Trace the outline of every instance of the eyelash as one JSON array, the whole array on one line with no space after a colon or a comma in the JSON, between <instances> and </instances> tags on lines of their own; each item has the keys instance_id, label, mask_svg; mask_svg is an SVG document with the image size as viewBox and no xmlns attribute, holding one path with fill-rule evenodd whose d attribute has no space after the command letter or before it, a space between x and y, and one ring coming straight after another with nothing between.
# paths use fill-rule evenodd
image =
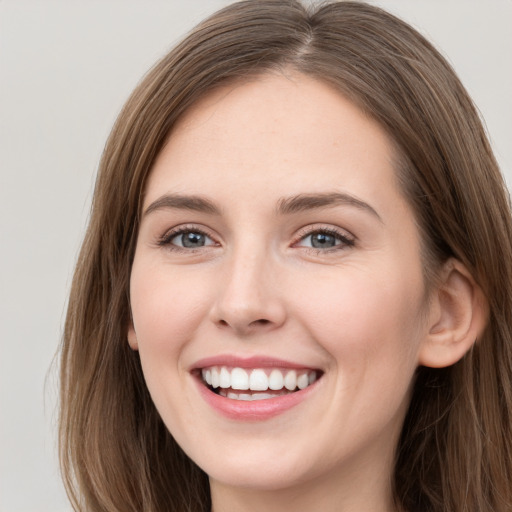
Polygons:
<instances>
[{"instance_id":1,"label":"eyelash","mask_svg":"<svg viewBox=\"0 0 512 512\"><path fill-rule=\"evenodd\" d=\"M218 244L213 236L205 230L194 225L188 225L184 226L180 226L167 232L157 240L157 245L172 251L192 253L202 250L205 248L212 247ZM172 243L172 240L180 235L188 234L186 233L192 233L204 236L215 242L215 244L194 248L188 248L176 245Z\"/></svg>"},{"instance_id":2,"label":"eyelash","mask_svg":"<svg viewBox=\"0 0 512 512\"><path fill-rule=\"evenodd\" d=\"M309 227L301 229L291 247L302 247L303 249L316 254L324 254L343 250L355 246L355 239L346 232L330 227L323 227L313 228ZM158 246L167 248L168 250L181 252L192 253L219 245L214 238L208 231L193 225L179 226L167 232L158 239L157 244ZM180 235L188 234L186 233L192 233L204 236L211 240L215 243L195 248L188 248L173 244L172 240ZM318 248L298 245L308 238L318 234L322 234L334 237L338 242L333 247L325 248Z\"/></svg>"},{"instance_id":3,"label":"eyelash","mask_svg":"<svg viewBox=\"0 0 512 512\"><path fill-rule=\"evenodd\" d=\"M337 242L333 247L325 248L319 248L302 246L302 248L317 255L335 252L345 250L355 245L355 238L350 235L346 232L332 227L318 227L314 228L308 227L298 232L297 241L293 243L294 247L300 246L299 244L308 238L318 234L333 236Z\"/></svg>"}]
</instances>

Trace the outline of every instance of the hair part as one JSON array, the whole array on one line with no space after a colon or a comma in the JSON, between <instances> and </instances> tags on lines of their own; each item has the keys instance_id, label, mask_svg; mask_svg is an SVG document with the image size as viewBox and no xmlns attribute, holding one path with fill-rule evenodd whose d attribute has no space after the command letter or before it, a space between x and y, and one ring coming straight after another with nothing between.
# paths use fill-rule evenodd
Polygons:
<instances>
[{"instance_id":1,"label":"hair part","mask_svg":"<svg viewBox=\"0 0 512 512\"><path fill-rule=\"evenodd\" d=\"M145 385L138 354L130 350L126 337L130 320L129 282L145 185L154 162L180 116L203 95L220 86L270 72L291 69L330 84L380 124L397 146L397 178L412 208L422 236L427 283L432 282L440 263L453 256L467 266L487 297L490 312L489 325L473 349L458 363L446 369L419 368L409 409L397 450L394 489L397 506L404 510L446 512L503 512L512 510L512 285L512 230L509 198L477 111L449 64L426 40L406 23L378 8L354 1L330 2L309 10L295 0L248 0L228 6L203 22L145 76L124 107L111 133L100 164L88 230L78 260L72 286L61 351L60 460L67 490L76 511L209 511L210 501L207 476L183 453L161 421Z\"/></svg>"}]
</instances>

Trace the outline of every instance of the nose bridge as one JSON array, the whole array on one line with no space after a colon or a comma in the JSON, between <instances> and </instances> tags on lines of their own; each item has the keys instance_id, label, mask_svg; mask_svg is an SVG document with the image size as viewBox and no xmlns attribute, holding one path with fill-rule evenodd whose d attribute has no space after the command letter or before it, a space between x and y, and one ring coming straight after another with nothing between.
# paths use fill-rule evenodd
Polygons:
<instances>
[{"instance_id":1,"label":"nose bridge","mask_svg":"<svg viewBox=\"0 0 512 512\"><path fill-rule=\"evenodd\" d=\"M224 262L224 268L221 274L216 303L213 308L213 320L219 325L231 328L241 334L246 334L257 330L274 328L282 324L285 314L283 301L275 281L277 274L277 262L269 249L264 247L261 242L241 244L233 249Z\"/></svg>"}]
</instances>

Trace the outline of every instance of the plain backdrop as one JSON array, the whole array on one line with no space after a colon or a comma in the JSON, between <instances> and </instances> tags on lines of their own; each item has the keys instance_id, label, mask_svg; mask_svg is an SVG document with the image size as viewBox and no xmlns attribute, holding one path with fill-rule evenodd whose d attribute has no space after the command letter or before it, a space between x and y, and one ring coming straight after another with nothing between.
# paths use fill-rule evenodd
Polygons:
<instances>
[{"instance_id":1,"label":"plain backdrop","mask_svg":"<svg viewBox=\"0 0 512 512\"><path fill-rule=\"evenodd\" d=\"M231 2L219 0L117 0L69 0L51 1L0 0L0 359L0 512L52 512L69 511L59 476L55 442L58 380L52 362L58 346L73 267L87 220L96 169L106 137L121 106L144 72L197 22L207 14ZM373 2L403 17L433 41L450 60L483 114L496 154L510 184L512 178L512 0L382 0Z\"/></svg>"}]
</instances>

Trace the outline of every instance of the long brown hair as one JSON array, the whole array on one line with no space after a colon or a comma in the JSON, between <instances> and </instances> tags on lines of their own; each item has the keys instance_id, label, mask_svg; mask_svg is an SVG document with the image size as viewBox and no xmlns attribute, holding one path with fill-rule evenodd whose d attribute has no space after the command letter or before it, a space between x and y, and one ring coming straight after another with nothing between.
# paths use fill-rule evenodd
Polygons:
<instances>
[{"instance_id":1,"label":"long brown hair","mask_svg":"<svg viewBox=\"0 0 512 512\"><path fill-rule=\"evenodd\" d=\"M144 383L138 353L130 351L126 338L130 318L129 277L138 230L140 206L145 184L154 161L180 115L201 96L220 84L288 67L331 84L382 126L395 142L400 156L397 171L403 190L414 211L423 238L426 279L432 279L437 264L452 256L463 262L484 291L490 308L488 327L472 349L460 362L446 369L418 368L411 402L397 450L393 483L397 508L410 511L503 512L512 510L512 229L509 198L476 109L448 63L419 33L397 18L376 7L349 1L323 4L310 11L295 0L248 0L231 5L208 18L149 72L127 102L114 127L103 154L96 185L90 221L74 275L62 345L61 380L60 457L67 490L76 511L209 511L208 478L180 449L160 419Z\"/></svg>"}]
</instances>

